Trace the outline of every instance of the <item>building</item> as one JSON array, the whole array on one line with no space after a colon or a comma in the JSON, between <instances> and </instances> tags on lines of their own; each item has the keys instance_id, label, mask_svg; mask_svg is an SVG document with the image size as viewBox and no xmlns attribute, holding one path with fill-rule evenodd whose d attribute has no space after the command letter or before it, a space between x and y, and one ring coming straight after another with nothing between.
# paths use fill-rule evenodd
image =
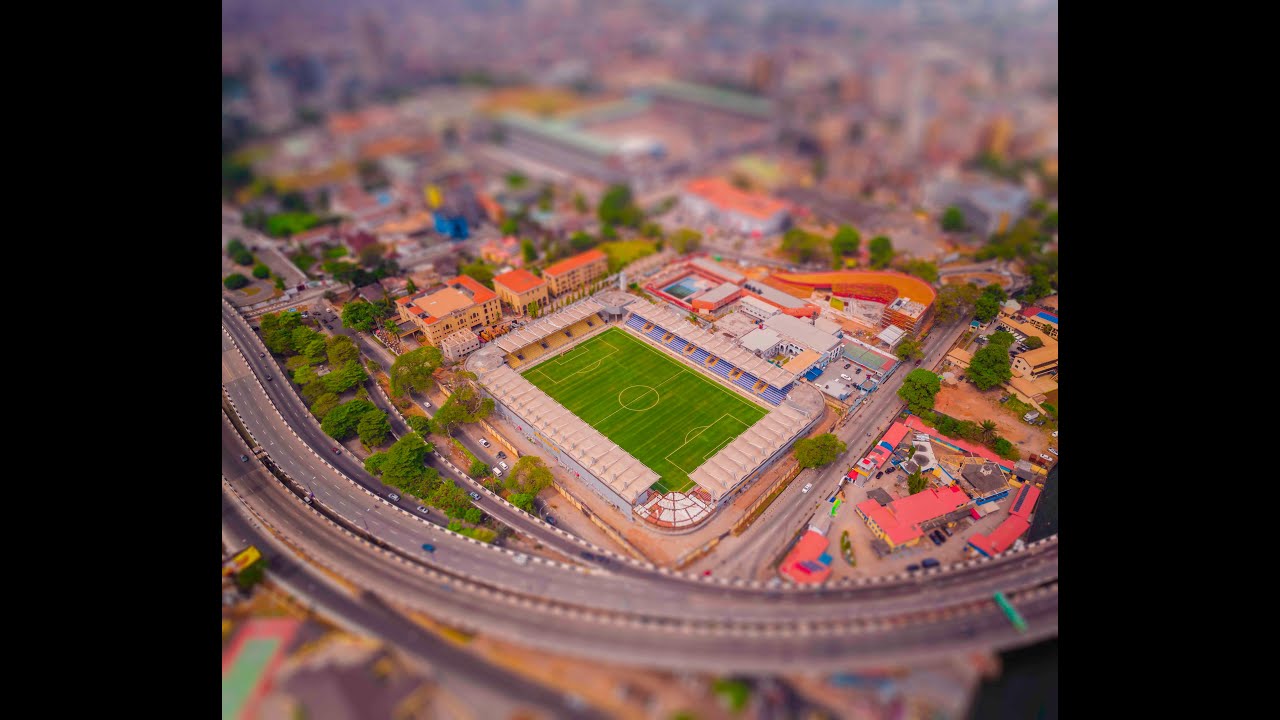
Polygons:
<instances>
[{"instance_id":1,"label":"building","mask_svg":"<svg viewBox=\"0 0 1280 720\"><path fill-rule=\"evenodd\" d=\"M468 329L461 329L443 338L439 346L444 358L457 363L471 353L480 348L481 344L479 337L475 331Z\"/></svg>"},{"instance_id":2,"label":"building","mask_svg":"<svg viewBox=\"0 0 1280 720\"><path fill-rule=\"evenodd\" d=\"M876 339L881 342L885 343L886 347L891 351L906 337L907 333L901 328L896 325L889 325L878 335Z\"/></svg>"},{"instance_id":3,"label":"building","mask_svg":"<svg viewBox=\"0 0 1280 720\"><path fill-rule=\"evenodd\" d=\"M1011 490L1007 479L1000 467L995 462L985 462L981 464L966 463L963 467L960 474L963 479L973 490L973 497L977 500L989 502L1006 496Z\"/></svg>"},{"instance_id":4,"label":"building","mask_svg":"<svg viewBox=\"0 0 1280 720\"><path fill-rule=\"evenodd\" d=\"M911 496L899 499L884 507L871 498L858 504L855 509L875 536L888 546L889 551L917 544L923 535L922 525L932 523L968 505L972 501L957 484L942 489L930 488Z\"/></svg>"},{"instance_id":5,"label":"building","mask_svg":"<svg viewBox=\"0 0 1280 720\"><path fill-rule=\"evenodd\" d=\"M543 277L552 296L558 296L574 291L607 274L608 263L606 254L598 249L592 249L585 252L560 261L543 270Z\"/></svg>"},{"instance_id":6,"label":"building","mask_svg":"<svg viewBox=\"0 0 1280 720\"><path fill-rule=\"evenodd\" d=\"M1005 183L991 185L948 181L940 181L929 185L925 191L924 203L931 213L939 214L952 206L958 208L964 216L968 228L984 236L1005 232L1026 215L1030 207L1030 194L1023 188Z\"/></svg>"},{"instance_id":7,"label":"building","mask_svg":"<svg viewBox=\"0 0 1280 720\"><path fill-rule=\"evenodd\" d=\"M799 539L778 567L778 571L782 576L799 584L820 584L830 576L832 556L827 552L829 540L820 528L811 523L804 535Z\"/></svg>"},{"instance_id":8,"label":"building","mask_svg":"<svg viewBox=\"0 0 1280 720\"><path fill-rule=\"evenodd\" d=\"M988 535L977 533L972 536L966 547L985 557L993 557L1009 549L1031 526L1031 516L1040 495L1040 489L1031 483L1025 483L1014 496L1008 518Z\"/></svg>"},{"instance_id":9,"label":"building","mask_svg":"<svg viewBox=\"0 0 1280 720\"><path fill-rule=\"evenodd\" d=\"M783 231L789 220L788 204L767 196L744 191L719 178L703 178L689 182L680 196L681 208L697 219L714 224L726 231L754 235L769 235Z\"/></svg>"},{"instance_id":10,"label":"building","mask_svg":"<svg viewBox=\"0 0 1280 720\"><path fill-rule=\"evenodd\" d=\"M431 292L423 292L396 300L396 307L401 320L411 322L430 344L439 347L444 338L462 329L476 331L500 321L502 316L500 302L496 294L468 276L458 276L447 281L444 288Z\"/></svg>"},{"instance_id":11,"label":"building","mask_svg":"<svg viewBox=\"0 0 1280 720\"><path fill-rule=\"evenodd\" d=\"M962 369L968 368L972 358L972 354L962 348L957 347L949 351L944 358L955 367Z\"/></svg>"},{"instance_id":12,"label":"building","mask_svg":"<svg viewBox=\"0 0 1280 720\"><path fill-rule=\"evenodd\" d=\"M1020 310L1017 314L1027 323L1036 327L1054 340L1058 340L1058 316L1054 313L1039 307L1031 306Z\"/></svg>"},{"instance_id":13,"label":"building","mask_svg":"<svg viewBox=\"0 0 1280 720\"><path fill-rule=\"evenodd\" d=\"M772 317L780 312L778 307L753 296L748 296L741 299L738 307L738 311L758 321L763 321Z\"/></svg>"},{"instance_id":14,"label":"building","mask_svg":"<svg viewBox=\"0 0 1280 720\"><path fill-rule=\"evenodd\" d=\"M1035 378L1057 369L1058 361L1058 352L1056 343L1036 349L1027 351L1013 358L1011 369L1016 376Z\"/></svg>"},{"instance_id":15,"label":"building","mask_svg":"<svg viewBox=\"0 0 1280 720\"><path fill-rule=\"evenodd\" d=\"M768 360L778 354L781 337L777 332L767 328L759 328L739 338L740 345L746 350Z\"/></svg>"},{"instance_id":16,"label":"building","mask_svg":"<svg viewBox=\"0 0 1280 720\"><path fill-rule=\"evenodd\" d=\"M544 280L523 269L518 269L493 277L495 291L501 301L505 303L518 313L525 314L529 305L536 302L541 306L545 305L548 299L547 284Z\"/></svg>"},{"instance_id":17,"label":"building","mask_svg":"<svg viewBox=\"0 0 1280 720\"><path fill-rule=\"evenodd\" d=\"M764 321L765 329L774 331L780 338L782 351L791 356L795 356L806 350L811 350L826 358L833 359L840 355L842 348L840 338L819 329L809 322L784 314L778 314Z\"/></svg>"},{"instance_id":18,"label":"building","mask_svg":"<svg viewBox=\"0 0 1280 720\"><path fill-rule=\"evenodd\" d=\"M1056 345L1057 341L1035 325L1017 320L1018 315L1000 318L997 323L998 329L1008 332L1013 335L1017 341L1022 342L1029 337L1039 337L1045 346Z\"/></svg>"},{"instance_id":19,"label":"building","mask_svg":"<svg viewBox=\"0 0 1280 720\"><path fill-rule=\"evenodd\" d=\"M889 271L842 270L812 273L773 273L766 281L776 289L814 293L815 302L820 302L856 322L878 332L892 325L920 337L930 328L934 316L933 307L937 294L930 284L918 278L901 273Z\"/></svg>"}]
</instances>

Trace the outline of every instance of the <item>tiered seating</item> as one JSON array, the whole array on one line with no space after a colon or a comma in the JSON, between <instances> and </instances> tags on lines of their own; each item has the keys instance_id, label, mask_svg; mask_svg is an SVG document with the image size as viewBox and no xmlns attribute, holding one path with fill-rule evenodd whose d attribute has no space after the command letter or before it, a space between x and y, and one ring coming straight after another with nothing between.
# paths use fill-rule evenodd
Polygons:
<instances>
[{"instance_id":1,"label":"tiered seating","mask_svg":"<svg viewBox=\"0 0 1280 720\"><path fill-rule=\"evenodd\" d=\"M714 356L709 356L704 362L705 365L710 368L717 364L720 359Z\"/></svg>"},{"instance_id":2,"label":"tiered seating","mask_svg":"<svg viewBox=\"0 0 1280 720\"><path fill-rule=\"evenodd\" d=\"M785 393L771 386L762 395L764 399L773 404L776 405L780 404L786 397Z\"/></svg>"},{"instance_id":3,"label":"tiered seating","mask_svg":"<svg viewBox=\"0 0 1280 720\"><path fill-rule=\"evenodd\" d=\"M546 337L542 342L543 347L550 351L552 351L568 343L569 339L563 332L558 332Z\"/></svg>"},{"instance_id":4,"label":"tiered seating","mask_svg":"<svg viewBox=\"0 0 1280 720\"><path fill-rule=\"evenodd\" d=\"M514 369L523 364L523 357L517 353L518 354L507 354L506 358L508 365Z\"/></svg>"},{"instance_id":5,"label":"tiered seating","mask_svg":"<svg viewBox=\"0 0 1280 720\"><path fill-rule=\"evenodd\" d=\"M647 333L655 327L653 323L645 323L642 331Z\"/></svg>"},{"instance_id":6,"label":"tiered seating","mask_svg":"<svg viewBox=\"0 0 1280 720\"><path fill-rule=\"evenodd\" d=\"M648 331L644 328L645 322L637 316L633 315L628 318L626 324L627 326L642 332L646 332Z\"/></svg>"},{"instance_id":7,"label":"tiered seating","mask_svg":"<svg viewBox=\"0 0 1280 720\"><path fill-rule=\"evenodd\" d=\"M745 373L740 369L735 367L730 373L728 377L732 380L736 380Z\"/></svg>"},{"instance_id":8,"label":"tiered seating","mask_svg":"<svg viewBox=\"0 0 1280 720\"><path fill-rule=\"evenodd\" d=\"M731 371L737 368L727 361L720 361L709 367L712 371L728 380Z\"/></svg>"},{"instance_id":9,"label":"tiered seating","mask_svg":"<svg viewBox=\"0 0 1280 720\"><path fill-rule=\"evenodd\" d=\"M748 373L744 373L734 380L735 385L749 392L751 392L758 379L752 374Z\"/></svg>"},{"instance_id":10,"label":"tiered seating","mask_svg":"<svg viewBox=\"0 0 1280 720\"><path fill-rule=\"evenodd\" d=\"M757 381L752 388L752 392L759 394L763 393L765 389L767 389L768 385L765 381Z\"/></svg>"},{"instance_id":11,"label":"tiered seating","mask_svg":"<svg viewBox=\"0 0 1280 720\"><path fill-rule=\"evenodd\" d=\"M667 333L662 337L662 342L665 344L670 342L675 335L671 333Z\"/></svg>"},{"instance_id":12,"label":"tiered seating","mask_svg":"<svg viewBox=\"0 0 1280 720\"><path fill-rule=\"evenodd\" d=\"M665 332L660 327L656 327L648 331L647 335L653 340L661 342L661 339Z\"/></svg>"},{"instance_id":13,"label":"tiered seating","mask_svg":"<svg viewBox=\"0 0 1280 720\"><path fill-rule=\"evenodd\" d=\"M681 352L685 355L692 355L698 347L691 343L687 343Z\"/></svg>"},{"instance_id":14,"label":"tiered seating","mask_svg":"<svg viewBox=\"0 0 1280 720\"><path fill-rule=\"evenodd\" d=\"M680 351L688 344L684 339L674 335L671 340L666 345L673 350Z\"/></svg>"},{"instance_id":15,"label":"tiered seating","mask_svg":"<svg viewBox=\"0 0 1280 720\"><path fill-rule=\"evenodd\" d=\"M710 355L703 349L698 346L692 356L693 361L697 362L701 362L705 360Z\"/></svg>"}]
</instances>

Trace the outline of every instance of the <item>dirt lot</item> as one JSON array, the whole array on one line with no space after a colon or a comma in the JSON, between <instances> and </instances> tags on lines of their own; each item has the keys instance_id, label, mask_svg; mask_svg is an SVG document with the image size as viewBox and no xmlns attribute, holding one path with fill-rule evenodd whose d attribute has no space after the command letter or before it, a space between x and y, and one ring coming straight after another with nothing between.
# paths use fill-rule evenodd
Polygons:
<instances>
[{"instance_id":1,"label":"dirt lot","mask_svg":"<svg viewBox=\"0 0 1280 720\"><path fill-rule=\"evenodd\" d=\"M1037 454L1045 453L1052 440L1043 426L1037 427L1024 423L1010 411L997 404L1003 392L997 387L983 393L967 381L955 387L943 386L936 397L934 409L960 420L971 420L979 423L989 418L997 423L999 435L1014 443L1021 453Z\"/></svg>"}]
</instances>

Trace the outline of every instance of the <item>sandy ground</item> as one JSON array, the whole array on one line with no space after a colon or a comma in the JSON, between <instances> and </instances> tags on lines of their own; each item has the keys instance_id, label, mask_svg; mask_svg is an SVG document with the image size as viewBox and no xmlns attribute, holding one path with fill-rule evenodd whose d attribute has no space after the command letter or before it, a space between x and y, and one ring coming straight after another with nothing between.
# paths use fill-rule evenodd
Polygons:
<instances>
[{"instance_id":1,"label":"sandy ground","mask_svg":"<svg viewBox=\"0 0 1280 720\"><path fill-rule=\"evenodd\" d=\"M986 272L967 272L947 275L941 278L942 284L963 284L972 282L980 287L990 284L997 284L1007 290L1012 286L1012 279L999 274Z\"/></svg>"},{"instance_id":2,"label":"sandy ground","mask_svg":"<svg viewBox=\"0 0 1280 720\"><path fill-rule=\"evenodd\" d=\"M1014 443L1024 455L1028 453L1035 454L1045 453L1052 440L1044 426L1036 427L1024 423L1009 410L999 405L998 400L1005 392L998 388L982 392L968 382L962 382L956 387L943 386L936 397L934 409L960 420L971 420L979 423L987 419L996 421L999 435Z\"/></svg>"}]
</instances>

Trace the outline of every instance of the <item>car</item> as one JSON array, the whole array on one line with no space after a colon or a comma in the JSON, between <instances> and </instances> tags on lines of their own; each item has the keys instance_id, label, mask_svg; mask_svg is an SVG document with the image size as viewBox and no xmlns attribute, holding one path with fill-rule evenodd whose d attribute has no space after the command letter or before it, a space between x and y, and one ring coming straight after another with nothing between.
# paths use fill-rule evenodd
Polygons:
<instances>
[{"instance_id":1,"label":"car","mask_svg":"<svg viewBox=\"0 0 1280 720\"><path fill-rule=\"evenodd\" d=\"M1006 402L1010 399L1010 395L1004 395L997 401L1001 404L1005 403Z\"/></svg>"},{"instance_id":2,"label":"car","mask_svg":"<svg viewBox=\"0 0 1280 720\"><path fill-rule=\"evenodd\" d=\"M331 330L332 328L330 324L329 323L325 323L325 328Z\"/></svg>"},{"instance_id":3,"label":"car","mask_svg":"<svg viewBox=\"0 0 1280 720\"><path fill-rule=\"evenodd\" d=\"M397 501L401 498L397 493L393 492L387 493L387 498L393 501Z\"/></svg>"},{"instance_id":4,"label":"car","mask_svg":"<svg viewBox=\"0 0 1280 720\"><path fill-rule=\"evenodd\" d=\"M928 538L936 545L941 545L942 541L936 533L931 533Z\"/></svg>"},{"instance_id":5,"label":"car","mask_svg":"<svg viewBox=\"0 0 1280 720\"><path fill-rule=\"evenodd\" d=\"M481 446L486 448L490 447L490 443L484 438L480 438L479 442Z\"/></svg>"},{"instance_id":6,"label":"car","mask_svg":"<svg viewBox=\"0 0 1280 720\"><path fill-rule=\"evenodd\" d=\"M429 553L435 553L435 546L431 544L423 544L422 547L423 550Z\"/></svg>"},{"instance_id":7,"label":"car","mask_svg":"<svg viewBox=\"0 0 1280 720\"><path fill-rule=\"evenodd\" d=\"M478 501L481 499L478 493L472 491L467 494L472 498L472 499Z\"/></svg>"},{"instance_id":8,"label":"car","mask_svg":"<svg viewBox=\"0 0 1280 720\"><path fill-rule=\"evenodd\" d=\"M501 478L501 470L496 467L491 467L491 472L494 477Z\"/></svg>"},{"instance_id":9,"label":"car","mask_svg":"<svg viewBox=\"0 0 1280 720\"><path fill-rule=\"evenodd\" d=\"M429 509L424 506L419 505L416 509L418 512L425 515L429 515Z\"/></svg>"},{"instance_id":10,"label":"car","mask_svg":"<svg viewBox=\"0 0 1280 720\"><path fill-rule=\"evenodd\" d=\"M500 461L499 463L499 467L504 471L509 470L509 467L505 461Z\"/></svg>"},{"instance_id":11,"label":"car","mask_svg":"<svg viewBox=\"0 0 1280 720\"><path fill-rule=\"evenodd\" d=\"M1048 461L1051 461L1052 459L1049 455L1042 453L1038 456L1041 458Z\"/></svg>"},{"instance_id":12,"label":"car","mask_svg":"<svg viewBox=\"0 0 1280 720\"><path fill-rule=\"evenodd\" d=\"M920 566L915 564L911 564L906 567L906 572L910 573L915 572L920 570Z\"/></svg>"},{"instance_id":13,"label":"car","mask_svg":"<svg viewBox=\"0 0 1280 720\"><path fill-rule=\"evenodd\" d=\"M858 368L855 370L855 374L861 374L862 372L862 368Z\"/></svg>"},{"instance_id":14,"label":"car","mask_svg":"<svg viewBox=\"0 0 1280 720\"><path fill-rule=\"evenodd\" d=\"M548 514L544 517L544 521L550 525L555 526L556 522L553 516Z\"/></svg>"},{"instance_id":15,"label":"car","mask_svg":"<svg viewBox=\"0 0 1280 720\"><path fill-rule=\"evenodd\" d=\"M1059 454L1055 447L1049 447L1048 450L1051 453L1056 456Z\"/></svg>"},{"instance_id":16,"label":"car","mask_svg":"<svg viewBox=\"0 0 1280 720\"><path fill-rule=\"evenodd\" d=\"M1058 431L1056 430L1051 432L1051 437L1056 438L1058 437Z\"/></svg>"},{"instance_id":17,"label":"car","mask_svg":"<svg viewBox=\"0 0 1280 720\"><path fill-rule=\"evenodd\" d=\"M341 454L341 450L339 447L335 446L332 449L335 454Z\"/></svg>"},{"instance_id":18,"label":"car","mask_svg":"<svg viewBox=\"0 0 1280 720\"><path fill-rule=\"evenodd\" d=\"M516 564L521 565L526 565L528 562L528 556L522 553L518 553L513 556L513 560Z\"/></svg>"},{"instance_id":19,"label":"car","mask_svg":"<svg viewBox=\"0 0 1280 720\"><path fill-rule=\"evenodd\" d=\"M884 474L884 471L878 471L875 477L877 479L881 478Z\"/></svg>"},{"instance_id":20,"label":"car","mask_svg":"<svg viewBox=\"0 0 1280 720\"><path fill-rule=\"evenodd\" d=\"M809 492L812 488L812 483L807 483L802 489L802 494L805 493Z\"/></svg>"},{"instance_id":21,"label":"car","mask_svg":"<svg viewBox=\"0 0 1280 720\"><path fill-rule=\"evenodd\" d=\"M940 562L933 558L927 558L922 560L921 564L923 568L932 568L940 566Z\"/></svg>"},{"instance_id":22,"label":"car","mask_svg":"<svg viewBox=\"0 0 1280 720\"><path fill-rule=\"evenodd\" d=\"M949 537L953 535L953 533L950 527L948 526L943 526L942 529L947 536Z\"/></svg>"},{"instance_id":23,"label":"car","mask_svg":"<svg viewBox=\"0 0 1280 720\"><path fill-rule=\"evenodd\" d=\"M268 382L273 381L273 376L269 375L268 374L266 378Z\"/></svg>"},{"instance_id":24,"label":"car","mask_svg":"<svg viewBox=\"0 0 1280 720\"><path fill-rule=\"evenodd\" d=\"M249 459L247 455L241 454L240 458L242 462L248 462Z\"/></svg>"},{"instance_id":25,"label":"car","mask_svg":"<svg viewBox=\"0 0 1280 720\"><path fill-rule=\"evenodd\" d=\"M590 561L594 561L597 557L592 553L588 552L580 552L580 556L584 559Z\"/></svg>"},{"instance_id":26,"label":"car","mask_svg":"<svg viewBox=\"0 0 1280 720\"><path fill-rule=\"evenodd\" d=\"M265 358L265 353L260 353L259 356L261 358Z\"/></svg>"},{"instance_id":27,"label":"car","mask_svg":"<svg viewBox=\"0 0 1280 720\"><path fill-rule=\"evenodd\" d=\"M501 451L499 451L495 456L499 459L505 459L507 456L505 452Z\"/></svg>"},{"instance_id":28,"label":"car","mask_svg":"<svg viewBox=\"0 0 1280 720\"><path fill-rule=\"evenodd\" d=\"M309 318L309 313L307 312L302 312L301 317L304 319Z\"/></svg>"},{"instance_id":29,"label":"car","mask_svg":"<svg viewBox=\"0 0 1280 720\"><path fill-rule=\"evenodd\" d=\"M851 363L845 363L844 365L844 369L848 369L851 367Z\"/></svg>"},{"instance_id":30,"label":"car","mask_svg":"<svg viewBox=\"0 0 1280 720\"><path fill-rule=\"evenodd\" d=\"M711 571L712 570L708 569L703 572L703 576L709 576L711 575Z\"/></svg>"}]
</instances>

